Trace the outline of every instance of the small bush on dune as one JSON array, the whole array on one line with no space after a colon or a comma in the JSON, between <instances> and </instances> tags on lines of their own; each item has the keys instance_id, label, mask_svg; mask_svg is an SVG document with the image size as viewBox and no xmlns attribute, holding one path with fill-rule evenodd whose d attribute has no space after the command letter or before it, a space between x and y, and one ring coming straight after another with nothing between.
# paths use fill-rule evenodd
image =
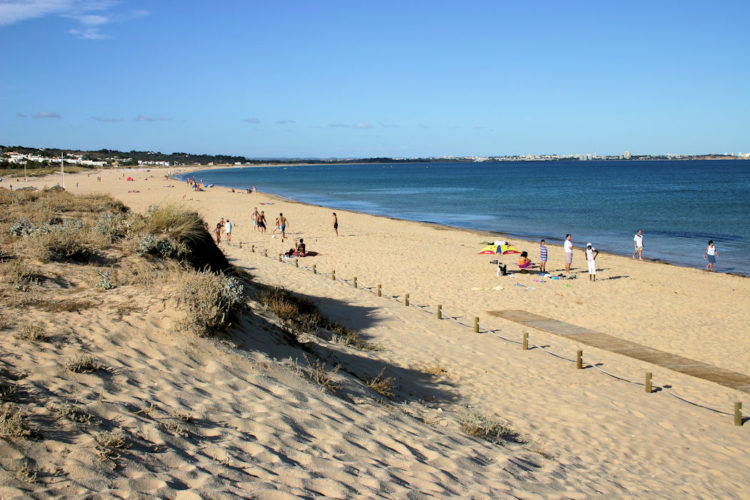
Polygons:
<instances>
[{"instance_id":1,"label":"small bush on dune","mask_svg":"<svg viewBox=\"0 0 750 500\"><path fill-rule=\"evenodd\" d=\"M340 368L340 365L336 365L332 370L327 369L325 362L317 358L312 363L307 356L303 354L307 367L304 371L308 378L323 388L331 392L336 392L341 386L333 380Z\"/></svg>"},{"instance_id":2,"label":"small bush on dune","mask_svg":"<svg viewBox=\"0 0 750 500\"><path fill-rule=\"evenodd\" d=\"M80 355L66 361L65 365L66 369L75 373L87 373L106 370L107 367L90 355Z\"/></svg>"},{"instance_id":3,"label":"small bush on dune","mask_svg":"<svg viewBox=\"0 0 750 500\"><path fill-rule=\"evenodd\" d=\"M195 269L202 269L207 268L214 272L226 272L230 270L231 266L224 255L214 242L212 237L205 229L203 220L198 213L188 211L169 205L161 207L151 207L144 221L143 230L144 234L139 243L139 252L145 254L158 255L165 258L176 258L185 261Z\"/></svg>"},{"instance_id":4,"label":"small bush on dune","mask_svg":"<svg viewBox=\"0 0 750 500\"><path fill-rule=\"evenodd\" d=\"M184 329L192 332L200 336L207 336L228 326L230 317L244 301L245 295L244 286L236 277L228 277L220 273L216 275L207 270L202 272L192 271L183 271L180 281L178 296L179 305L187 312L186 317L180 326Z\"/></svg>"},{"instance_id":5,"label":"small bush on dune","mask_svg":"<svg viewBox=\"0 0 750 500\"><path fill-rule=\"evenodd\" d=\"M0 382L0 401L11 402L16 401L18 394L18 387L12 383Z\"/></svg>"},{"instance_id":6,"label":"small bush on dune","mask_svg":"<svg viewBox=\"0 0 750 500\"><path fill-rule=\"evenodd\" d=\"M206 233L202 218L195 212L189 212L174 206L168 205L161 207L153 207L149 210L146 222L146 230L152 234L168 234L178 241L200 241L204 233Z\"/></svg>"},{"instance_id":7,"label":"small bush on dune","mask_svg":"<svg viewBox=\"0 0 750 500\"><path fill-rule=\"evenodd\" d=\"M101 235L111 243L112 243L126 236L128 228L124 214L120 213L104 212L100 216L93 228L93 232Z\"/></svg>"},{"instance_id":8,"label":"small bush on dune","mask_svg":"<svg viewBox=\"0 0 750 500\"><path fill-rule=\"evenodd\" d=\"M280 288L275 288L261 292L258 296L258 300L281 319L288 324L303 331L311 333L324 338L323 332L330 332L330 339L345 345L359 349L367 350L374 349L374 346L362 339L359 333L345 326L330 320L321 314L314 302L308 299L297 296L287 290Z\"/></svg>"},{"instance_id":9,"label":"small bush on dune","mask_svg":"<svg viewBox=\"0 0 750 500\"><path fill-rule=\"evenodd\" d=\"M48 341L50 338L45 331L44 327L40 324L36 323L29 323L24 325L23 325L16 335L17 338L30 341Z\"/></svg>"},{"instance_id":10,"label":"small bush on dune","mask_svg":"<svg viewBox=\"0 0 750 500\"><path fill-rule=\"evenodd\" d=\"M127 436L123 430L119 429L109 432L104 432L97 434L95 438L96 444L96 450L98 455L102 461L106 461L115 460L120 457L119 452L130 447L130 444Z\"/></svg>"},{"instance_id":11,"label":"small bush on dune","mask_svg":"<svg viewBox=\"0 0 750 500\"><path fill-rule=\"evenodd\" d=\"M469 414L464 417L461 422L464 432L472 436L481 438L490 442L497 444L501 444L505 442L523 443L524 441L519 434L500 422L482 415L474 414Z\"/></svg>"},{"instance_id":12,"label":"small bush on dune","mask_svg":"<svg viewBox=\"0 0 750 500\"><path fill-rule=\"evenodd\" d=\"M21 409L12 404L5 404L0 411L0 436L5 437L30 437L34 434L28 424L26 416Z\"/></svg>"},{"instance_id":13,"label":"small bush on dune","mask_svg":"<svg viewBox=\"0 0 750 500\"><path fill-rule=\"evenodd\" d=\"M92 417L83 409L68 403L55 403L51 402L46 405L47 410L48 408L58 420L67 420L71 422L78 423L87 424L91 423Z\"/></svg>"},{"instance_id":14,"label":"small bush on dune","mask_svg":"<svg viewBox=\"0 0 750 500\"><path fill-rule=\"evenodd\" d=\"M393 377L383 377L385 370L385 366L373 379L364 379L366 385L382 396L389 398L393 397L396 386L396 379Z\"/></svg>"},{"instance_id":15,"label":"small bush on dune","mask_svg":"<svg viewBox=\"0 0 750 500\"><path fill-rule=\"evenodd\" d=\"M3 278L3 281L9 285L13 290L20 291L27 291L32 284L40 277L38 271L20 259L16 259L0 265L0 274Z\"/></svg>"},{"instance_id":16,"label":"small bush on dune","mask_svg":"<svg viewBox=\"0 0 750 500\"><path fill-rule=\"evenodd\" d=\"M38 232L29 239L28 249L40 262L59 261L67 261L86 262L96 254L90 234L83 226L73 222L45 231Z\"/></svg>"}]
</instances>

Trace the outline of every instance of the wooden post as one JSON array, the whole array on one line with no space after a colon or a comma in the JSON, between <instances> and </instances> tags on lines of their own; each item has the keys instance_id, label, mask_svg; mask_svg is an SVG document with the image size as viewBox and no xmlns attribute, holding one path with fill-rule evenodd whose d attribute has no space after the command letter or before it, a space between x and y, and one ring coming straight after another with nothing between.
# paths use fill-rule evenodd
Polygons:
<instances>
[{"instance_id":1,"label":"wooden post","mask_svg":"<svg viewBox=\"0 0 750 500\"><path fill-rule=\"evenodd\" d=\"M740 402L735 402L734 407L734 425L738 426L742 426L742 403Z\"/></svg>"},{"instance_id":2,"label":"wooden post","mask_svg":"<svg viewBox=\"0 0 750 500\"><path fill-rule=\"evenodd\" d=\"M242 249L242 244L243 244L241 240L239 243L239 248Z\"/></svg>"},{"instance_id":3,"label":"wooden post","mask_svg":"<svg viewBox=\"0 0 750 500\"><path fill-rule=\"evenodd\" d=\"M438 305L437 308L437 317L438 319L442 319L442 305Z\"/></svg>"},{"instance_id":4,"label":"wooden post","mask_svg":"<svg viewBox=\"0 0 750 500\"><path fill-rule=\"evenodd\" d=\"M332 272L332 280L336 280L335 271L334 269Z\"/></svg>"},{"instance_id":5,"label":"wooden post","mask_svg":"<svg viewBox=\"0 0 750 500\"><path fill-rule=\"evenodd\" d=\"M382 296L381 287L381 286L379 283L377 286L377 296L380 297Z\"/></svg>"},{"instance_id":6,"label":"wooden post","mask_svg":"<svg viewBox=\"0 0 750 500\"><path fill-rule=\"evenodd\" d=\"M480 318L476 317L474 319L474 331L475 333L479 333L479 319Z\"/></svg>"},{"instance_id":7,"label":"wooden post","mask_svg":"<svg viewBox=\"0 0 750 500\"><path fill-rule=\"evenodd\" d=\"M297 257L295 260L295 265L298 269L299 267L299 260Z\"/></svg>"},{"instance_id":8,"label":"wooden post","mask_svg":"<svg viewBox=\"0 0 750 500\"><path fill-rule=\"evenodd\" d=\"M353 280L353 286L354 288L358 288L357 279L357 277L354 277Z\"/></svg>"},{"instance_id":9,"label":"wooden post","mask_svg":"<svg viewBox=\"0 0 750 500\"><path fill-rule=\"evenodd\" d=\"M253 245L255 244L251 245L251 250L254 254L255 252L255 245Z\"/></svg>"},{"instance_id":10,"label":"wooden post","mask_svg":"<svg viewBox=\"0 0 750 500\"><path fill-rule=\"evenodd\" d=\"M523 336L522 347L523 350L528 350L528 332L523 332Z\"/></svg>"},{"instance_id":11,"label":"wooden post","mask_svg":"<svg viewBox=\"0 0 750 500\"><path fill-rule=\"evenodd\" d=\"M645 382L645 392L650 394L651 392L652 394L652 375L651 371L646 373Z\"/></svg>"},{"instance_id":12,"label":"wooden post","mask_svg":"<svg viewBox=\"0 0 750 500\"><path fill-rule=\"evenodd\" d=\"M265 249L264 252L264 257L267 257L268 256L267 251L267 249Z\"/></svg>"},{"instance_id":13,"label":"wooden post","mask_svg":"<svg viewBox=\"0 0 750 500\"><path fill-rule=\"evenodd\" d=\"M409 294L407 294L409 293L405 294L405 305L408 306L410 305L409 298Z\"/></svg>"},{"instance_id":14,"label":"wooden post","mask_svg":"<svg viewBox=\"0 0 750 500\"><path fill-rule=\"evenodd\" d=\"M315 263L313 266L313 273L316 274L317 274L317 266Z\"/></svg>"},{"instance_id":15,"label":"wooden post","mask_svg":"<svg viewBox=\"0 0 750 500\"><path fill-rule=\"evenodd\" d=\"M576 369L582 369L582 360L583 352L582 350L578 350L577 352L576 363Z\"/></svg>"}]
</instances>

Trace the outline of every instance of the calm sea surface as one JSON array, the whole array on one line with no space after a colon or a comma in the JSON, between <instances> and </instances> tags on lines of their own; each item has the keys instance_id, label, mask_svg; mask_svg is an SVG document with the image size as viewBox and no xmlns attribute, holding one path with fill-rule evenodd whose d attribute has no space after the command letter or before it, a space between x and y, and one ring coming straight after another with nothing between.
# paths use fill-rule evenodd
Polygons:
<instances>
[{"instance_id":1,"label":"calm sea surface","mask_svg":"<svg viewBox=\"0 0 750 500\"><path fill-rule=\"evenodd\" d=\"M260 190L302 202L410 220L497 232L533 239L546 238L548 242L560 243L567 232L572 234L574 244L580 248L590 241L599 249L626 255L632 254L634 232L641 227L644 233L645 256L688 267L705 267L703 256L708 239L714 239L719 254L717 270L750 275L750 161L716 161L547 162L433 163L333 165L229 169L203 171L190 174L206 183L244 189L254 184ZM536 257L536 248L531 248L531 257Z\"/></svg>"}]
</instances>

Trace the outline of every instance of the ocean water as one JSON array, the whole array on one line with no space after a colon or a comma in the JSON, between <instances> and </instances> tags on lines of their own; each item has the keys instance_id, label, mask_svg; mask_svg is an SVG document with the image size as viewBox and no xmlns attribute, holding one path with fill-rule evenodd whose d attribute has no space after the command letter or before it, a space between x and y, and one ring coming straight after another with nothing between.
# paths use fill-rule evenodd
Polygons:
<instances>
[{"instance_id":1,"label":"ocean water","mask_svg":"<svg viewBox=\"0 0 750 500\"><path fill-rule=\"evenodd\" d=\"M551 243L561 243L566 233L571 233L574 244L580 248L591 242L599 249L624 255L632 255L634 232L641 227L644 234L644 257L695 268L705 267L703 256L708 239L713 239L718 249L717 267L719 271L750 275L750 161L641 161L433 163L328 165L217 169L189 174L207 183L242 189L255 185L260 190L301 202L398 218L508 234L534 240L544 238ZM528 249L533 259L536 255L535 247ZM253 202L248 200L248 219Z\"/></svg>"}]
</instances>

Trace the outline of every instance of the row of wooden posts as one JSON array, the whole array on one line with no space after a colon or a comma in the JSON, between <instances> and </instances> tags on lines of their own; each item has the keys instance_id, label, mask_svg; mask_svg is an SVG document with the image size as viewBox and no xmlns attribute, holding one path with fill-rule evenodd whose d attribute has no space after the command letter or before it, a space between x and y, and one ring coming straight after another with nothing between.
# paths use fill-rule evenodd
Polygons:
<instances>
[{"instance_id":1,"label":"row of wooden posts","mask_svg":"<svg viewBox=\"0 0 750 500\"><path fill-rule=\"evenodd\" d=\"M742 402L735 402L734 407L734 425L739 426L743 426L742 409ZM652 379L652 373L648 371L645 375L645 392L649 394L653 392ZM578 350L576 354L576 369L583 369L583 350ZM523 331L522 350L528 350L528 333ZM479 317L474 317L473 329L475 333L479 333ZM437 305L437 319L442 319L442 305ZM410 298L409 293L406 293L404 299L405 307L410 305ZM382 297L382 286L378 283L376 291L378 297ZM357 277L353 277L353 287L358 289L358 284ZM335 281L336 277L335 270L331 271L331 279ZM317 275L317 267L314 263L312 267L313 273ZM299 269L299 259L295 259L295 266ZM268 252L265 248L263 256L268 257ZM254 254L255 251L255 245L252 245L251 249ZM279 262L283 261L280 254ZM238 245L242 248L242 242Z\"/></svg>"}]
</instances>

